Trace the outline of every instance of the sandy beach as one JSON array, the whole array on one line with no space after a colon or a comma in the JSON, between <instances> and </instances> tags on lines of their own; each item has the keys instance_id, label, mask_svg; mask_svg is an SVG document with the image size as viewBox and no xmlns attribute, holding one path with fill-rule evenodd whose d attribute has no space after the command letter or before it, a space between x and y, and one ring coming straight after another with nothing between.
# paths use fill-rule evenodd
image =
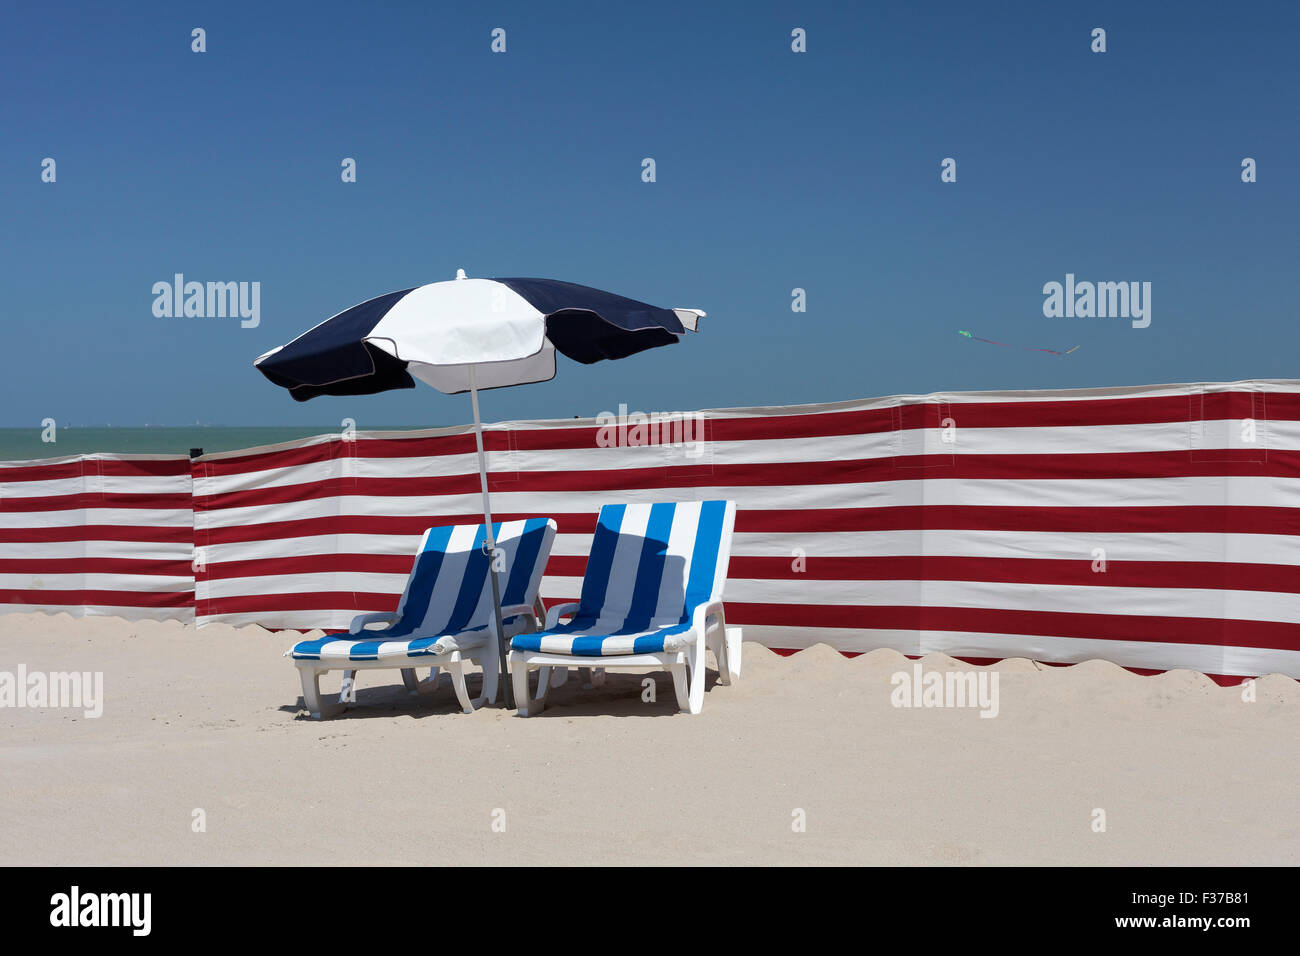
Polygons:
<instances>
[{"instance_id":1,"label":"sandy beach","mask_svg":"<svg viewBox=\"0 0 1300 956\"><path fill-rule=\"evenodd\" d=\"M576 679L554 691L545 715L527 720L497 708L461 715L449 685L421 698L406 695L395 672L361 672L357 704L342 717L320 723L303 715L296 669L281 656L297 633L100 618L14 614L0 616L1 671L103 671L104 706L98 719L74 709L0 708L1 820L11 838L0 844L0 864L691 864L1300 864L1300 826L1294 797L1300 777L1300 684L1276 675L1257 681L1255 701L1187 670L1143 678L1101 661L1056 668L1013 659L995 664L1000 695L997 717L981 718L977 709L894 707L891 677L914 663L890 650L849 659L822 645L785 657L746 643L741 683L710 688L701 716L678 715L667 676L658 678L656 703L642 702L640 676L611 673L603 689L583 690ZM925 671L969 667L934 654L921 660ZM1103 809L1105 832L1093 829Z\"/></svg>"}]
</instances>

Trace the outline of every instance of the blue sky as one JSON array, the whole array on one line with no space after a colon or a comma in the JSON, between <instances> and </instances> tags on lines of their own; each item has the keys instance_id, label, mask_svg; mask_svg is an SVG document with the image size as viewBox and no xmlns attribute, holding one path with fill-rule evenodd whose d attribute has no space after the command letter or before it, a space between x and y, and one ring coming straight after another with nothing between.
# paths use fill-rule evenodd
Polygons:
<instances>
[{"instance_id":1,"label":"blue sky","mask_svg":"<svg viewBox=\"0 0 1300 956\"><path fill-rule=\"evenodd\" d=\"M5 359L0 426L37 426L42 418L84 424L376 424L442 425L468 421L468 400L427 389L296 404L252 369L252 358L361 299L454 275L555 276L663 305L706 309L701 335L624 361L584 367L562 358L555 381L484 395L486 419L588 416L621 404L644 410L787 404L934 391L1297 377L1297 214L1300 210L1300 67L1295 46L1300 5L1281 3L726 4L308 4L7 4L0 33L0 193ZM1152 282L1152 325L1141 330L1122 319L1045 319L1042 286L1069 273L1086 280ZM189 280L261 282L261 325L243 330L237 320L155 318L151 286L180 272ZM1015 345L1079 350L1066 357L987 345L957 335L962 330ZM939 182L942 158L957 159L957 183ZM340 182L342 158L357 159L357 183ZM1106 28L1108 52L1092 54L1090 31ZM206 29L207 53L191 53L191 28ZM1243 184L1240 162L1255 158L1259 182ZM791 52L792 28L807 30L807 53ZM57 182L41 183L42 158L57 160ZM494 27L506 29L507 52L489 51ZM790 311L793 288L806 289L807 313ZM641 182L642 158L656 159L657 182Z\"/></svg>"}]
</instances>

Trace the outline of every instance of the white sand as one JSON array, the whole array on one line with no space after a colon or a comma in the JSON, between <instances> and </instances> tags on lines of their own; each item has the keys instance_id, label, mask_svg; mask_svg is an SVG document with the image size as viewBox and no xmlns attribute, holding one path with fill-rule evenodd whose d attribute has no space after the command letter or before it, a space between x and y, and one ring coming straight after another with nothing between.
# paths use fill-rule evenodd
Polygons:
<instances>
[{"instance_id":1,"label":"white sand","mask_svg":"<svg viewBox=\"0 0 1300 956\"><path fill-rule=\"evenodd\" d=\"M357 706L339 718L320 722L301 717L298 672L281 654L299 635L241 628L35 615L0 617L0 671L103 671L106 704L99 720L73 710L0 709L0 864L475 864L479 863L1254 864L1300 864L1300 683L1276 675L1257 681L1255 703L1192 672L1140 678L1103 661L1056 669L1016 659L999 663L1000 714L983 720L976 710L894 708L890 675L913 665L897 653L882 650L850 660L821 645L786 659L747 643L741 683L710 688L699 717L678 716L669 678L659 675L657 704L642 703L640 677L612 672L603 689L584 692L575 680L554 692L545 716L524 720L497 708L461 715L449 685L421 699L405 695L396 671L361 671ZM967 666L935 654L922 662L926 669ZM193 809L205 810L206 833L191 830ZM806 811L807 832L792 832L794 809ZM1106 832L1093 832L1094 807L1106 811ZM491 828L497 810L504 810L505 833ZM322 684L337 689L337 672Z\"/></svg>"}]
</instances>

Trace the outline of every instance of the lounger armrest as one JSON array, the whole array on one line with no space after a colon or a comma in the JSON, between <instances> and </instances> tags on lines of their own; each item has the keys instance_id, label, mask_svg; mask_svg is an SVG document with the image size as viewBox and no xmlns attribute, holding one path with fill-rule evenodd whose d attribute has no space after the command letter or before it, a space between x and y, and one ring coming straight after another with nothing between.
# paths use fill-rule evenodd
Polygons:
<instances>
[{"instance_id":1,"label":"lounger armrest","mask_svg":"<svg viewBox=\"0 0 1300 956\"><path fill-rule=\"evenodd\" d=\"M692 620L693 629L701 640L705 638L708 632L716 628L725 628L725 619L722 601L712 601L697 606L694 612ZM716 622L710 627L707 620L712 616L716 616Z\"/></svg>"},{"instance_id":2,"label":"lounger armrest","mask_svg":"<svg viewBox=\"0 0 1300 956\"><path fill-rule=\"evenodd\" d=\"M368 624L379 623L393 624L401 617L397 612L375 612L358 615L354 617L349 628L349 634L359 634Z\"/></svg>"},{"instance_id":3,"label":"lounger armrest","mask_svg":"<svg viewBox=\"0 0 1300 956\"><path fill-rule=\"evenodd\" d=\"M576 602L552 606L546 613L545 629L550 630L557 626L561 617L576 613L580 605Z\"/></svg>"},{"instance_id":4,"label":"lounger armrest","mask_svg":"<svg viewBox=\"0 0 1300 956\"><path fill-rule=\"evenodd\" d=\"M501 610L503 622L504 620L520 615L534 615L534 610L531 605L521 604L515 605L503 606Z\"/></svg>"}]
</instances>

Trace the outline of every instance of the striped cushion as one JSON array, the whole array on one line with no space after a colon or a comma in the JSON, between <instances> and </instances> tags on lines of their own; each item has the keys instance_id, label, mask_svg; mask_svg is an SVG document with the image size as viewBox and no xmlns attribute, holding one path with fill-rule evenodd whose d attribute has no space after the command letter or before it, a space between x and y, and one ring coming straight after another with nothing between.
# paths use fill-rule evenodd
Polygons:
<instances>
[{"instance_id":1,"label":"striped cushion","mask_svg":"<svg viewBox=\"0 0 1300 956\"><path fill-rule=\"evenodd\" d=\"M513 649L592 657L672 651L684 648L696 606L721 598L728 567L735 503L718 500L701 502L605 505L600 513L584 577L578 611L572 620L548 631L517 636L512 643Z\"/></svg>"},{"instance_id":2,"label":"striped cushion","mask_svg":"<svg viewBox=\"0 0 1300 956\"><path fill-rule=\"evenodd\" d=\"M484 524L435 527L426 531L399 605L397 621L386 628L366 630L363 637L337 634L297 643L290 654L294 659L332 661L408 660L479 646L489 640L492 615L492 594L488 575L491 562L483 550L486 534ZM545 517L493 524L497 548L504 552L505 570L499 576L502 605L534 605L554 537L557 523Z\"/></svg>"}]
</instances>

